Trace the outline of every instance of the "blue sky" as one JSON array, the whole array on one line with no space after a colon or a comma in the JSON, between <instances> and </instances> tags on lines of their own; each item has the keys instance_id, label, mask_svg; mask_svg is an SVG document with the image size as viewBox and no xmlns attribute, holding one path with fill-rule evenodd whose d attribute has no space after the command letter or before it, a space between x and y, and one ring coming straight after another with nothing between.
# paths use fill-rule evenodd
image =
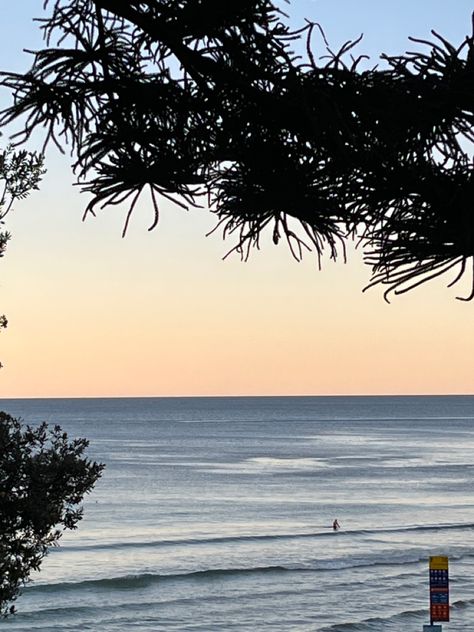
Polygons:
<instances>
[{"instance_id":1,"label":"blue sky","mask_svg":"<svg viewBox=\"0 0 474 632\"><path fill-rule=\"evenodd\" d=\"M233 244L216 235L205 237L215 220L205 209L185 212L165 202L159 227L148 234L151 211L144 202L136 211L126 240L120 239L125 210L106 210L95 219L80 221L87 198L74 187L68 159L52 148L47 154L47 172L41 190L17 206L7 223L14 236L2 264L0 279L0 313L7 313L11 325L0 337L0 357L5 366L0 375L0 394L7 396L283 394L418 393L473 393L474 305L454 300L462 288L446 289L447 278L385 304L380 288L361 293L371 274L361 261L361 254L350 249L348 264L323 261L323 270L318 272L316 259L309 254L301 264L293 261L284 246L274 247L269 241L244 264L237 257L221 260ZM451 3L429 0L395 2L298 0L287 8L294 26L302 25L305 16L321 24L333 48L364 33L358 52L371 55L374 64L380 52L397 53L413 47L407 36L429 37L431 27L458 44L470 30L472 3L462 0ZM40 46L39 33L31 18L42 14L42 0L25 0L0 6L0 47L3 68L18 70L27 66L23 49ZM315 36L315 52L324 53L323 43Z\"/></svg>"}]
</instances>

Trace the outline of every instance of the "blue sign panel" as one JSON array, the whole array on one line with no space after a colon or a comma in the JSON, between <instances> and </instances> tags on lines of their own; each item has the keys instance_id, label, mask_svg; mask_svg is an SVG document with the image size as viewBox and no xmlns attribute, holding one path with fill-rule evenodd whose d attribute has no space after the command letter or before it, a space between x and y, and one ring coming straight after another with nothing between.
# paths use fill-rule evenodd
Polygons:
<instances>
[{"instance_id":1,"label":"blue sign panel","mask_svg":"<svg viewBox=\"0 0 474 632\"><path fill-rule=\"evenodd\" d=\"M434 621L449 621L449 585L448 562L448 558L443 556L430 557L430 612L431 624Z\"/></svg>"}]
</instances>

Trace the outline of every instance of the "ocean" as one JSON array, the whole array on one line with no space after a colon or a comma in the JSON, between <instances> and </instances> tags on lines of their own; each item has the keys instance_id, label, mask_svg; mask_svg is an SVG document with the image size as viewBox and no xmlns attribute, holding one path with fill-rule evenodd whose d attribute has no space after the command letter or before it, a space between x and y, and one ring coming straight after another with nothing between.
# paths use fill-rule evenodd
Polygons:
<instances>
[{"instance_id":1,"label":"ocean","mask_svg":"<svg viewBox=\"0 0 474 632\"><path fill-rule=\"evenodd\" d=\"M474 396L435 397L273 397L58 399L0 400L0 408L31 423L45 421L60 424L69 435L89 438L88 456L106 464L106 471L84 503L85 513L77 531L64 534L60 547L52 550L17 602L18 615L0 622L0 628L20 632L230 631L315 632L419 632L428 621L429 587L428 560L431 555L449 555L451 619L444 629L455 632L474 630ZM333 533L332 523L337 517L342 530Z\"/></svg>"}]
</instances>

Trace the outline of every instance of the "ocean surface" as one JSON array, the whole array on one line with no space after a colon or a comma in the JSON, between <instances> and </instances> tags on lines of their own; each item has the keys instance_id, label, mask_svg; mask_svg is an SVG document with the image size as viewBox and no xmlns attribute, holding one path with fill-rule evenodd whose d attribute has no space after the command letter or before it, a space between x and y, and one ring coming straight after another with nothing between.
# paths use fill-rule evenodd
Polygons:
<instances>
[{"instance_id":1,"label":"ocean surface","mask_svg":"<svg viewBox=\"0 0 474 632\"><path fill-rule=\"evenodd\" d=\"M430 555L449 555L450 565L451 622L442 626L448 632L474 630L474 397L319 397L84 399L0 400L0 408L27 421L58 423L71 435L90 438L89 456L108 465L103 476L85 502L85 516L77 531L65 534L60 547L52 550L17 602L19 615L0 622L0 629L27 632L217 631L378 632L420 632L429 619L428 560ZM343 528L335 534L330 526L336 517Z\"/></svg>"}]
</instances>

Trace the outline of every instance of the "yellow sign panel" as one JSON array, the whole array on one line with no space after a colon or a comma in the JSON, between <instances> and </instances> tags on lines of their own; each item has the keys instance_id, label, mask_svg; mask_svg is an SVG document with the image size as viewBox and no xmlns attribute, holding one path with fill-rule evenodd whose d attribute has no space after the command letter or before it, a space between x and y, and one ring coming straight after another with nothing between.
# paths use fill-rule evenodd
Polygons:
<instances>
[{"instance_id":1,"label":"yellow sign panel","mask_svg":"<svg viewBox=\"0 0 474 632\"><path fill-rule=\"evenodd\" d=\"M448 570L448 557L444 556L431 556L430 559L429 566L430 570Z\"/></svg>"}]
</instances>

